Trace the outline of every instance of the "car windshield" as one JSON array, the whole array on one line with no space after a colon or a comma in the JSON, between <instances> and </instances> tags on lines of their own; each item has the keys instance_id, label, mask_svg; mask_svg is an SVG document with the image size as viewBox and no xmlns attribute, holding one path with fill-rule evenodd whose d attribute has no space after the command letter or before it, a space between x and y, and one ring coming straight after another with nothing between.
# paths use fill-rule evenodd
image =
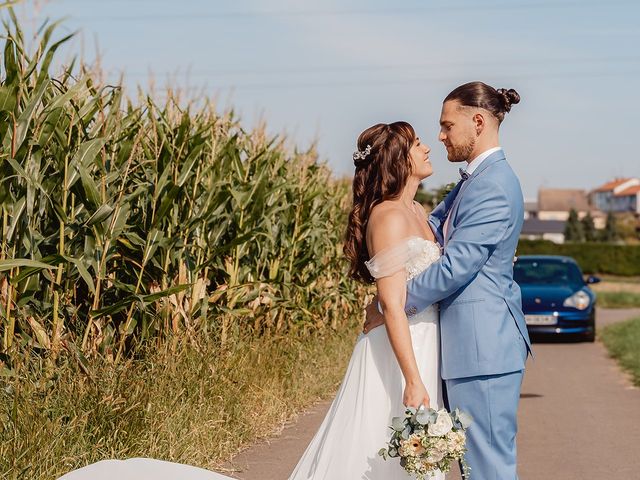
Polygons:
<instances>
[{"instance_id":1,"label":"car windshield","mask_svg":"<svg viewBox=\"0 0 640 480\"><path fill-rule=\"evenodd\" d=\"M536 259L519 259L514 266L514 279L519 284L548 285L582 285L584 282L580 271L576 264L572 262L560 260Z\"/></svg>"}]
</instances>

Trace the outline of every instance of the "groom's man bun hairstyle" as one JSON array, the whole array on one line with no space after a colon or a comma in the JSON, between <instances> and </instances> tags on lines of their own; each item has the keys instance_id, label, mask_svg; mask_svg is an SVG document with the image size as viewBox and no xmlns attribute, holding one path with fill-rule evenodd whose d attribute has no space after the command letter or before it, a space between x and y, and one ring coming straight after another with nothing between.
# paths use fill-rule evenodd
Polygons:
<instances>
[{"instance_id":1,"label":"groom's man bun hairstyle","mask_svg":"<svg viewBox=\"0 0 640 480\"><path fill-rule=\"evenodd\" d=\"M353 156L355 171L352 185L353 195L353 205L349 215L343 251L350 262L349 276L366 284L374 281L364 262L370 259L366 242L366 228L371 211L378 204L386 200L398 198L406 184L412 170L412 165L408 154L416 138L414 128L406 122L399 121L389 124L376 124L361 133L357 142L357 151Z\"/></svg>"},{"instance_id":2,"label":"groom's man bun hairstyle","mask_svg":"<svg viewBox=\"0 0 640 480\"><path fill-rule=\"evenodd\" d=\"M477 81L465 84L460 86L455 89L445 98L444 102L456 100L463 106L481 108L490 112L493 116L497 118L499 123L503 121L505 114L509 112L512 106L520 102L520 95L513 89L496 89L482 82Z\"/></svg>"}]
</instances>

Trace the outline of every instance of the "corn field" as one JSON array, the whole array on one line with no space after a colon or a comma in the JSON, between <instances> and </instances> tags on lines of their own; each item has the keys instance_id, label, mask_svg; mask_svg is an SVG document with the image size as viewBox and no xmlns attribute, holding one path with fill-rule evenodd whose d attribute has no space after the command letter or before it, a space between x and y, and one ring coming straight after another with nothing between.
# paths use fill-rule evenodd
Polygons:
<instances>
[{"instance_id":1,"label":"corn field","mask_svg":"<svg viewBox=\"0 0 640 480\"><path fill-rule=\"evenodd\" d=\"M70 37L56 38L56 23L42 27L35 51L26 52L24 36L12 11L4 22L4 45L0 70L0 185L1 225L0 266L1 358L26 345L54 358L65 353L80 360L97 353L118 360L129 353L132 343L177 335L197 344L202 335L226 343L241 331L257 335L297 334L327 327L337 328L362 302L363 290L346 277L341 245L350 185L333 180L327 167L318 160L313 148L303 151L287 149L283 138L269 138L263 128L246 132L232 112L218 113L210 101L182 103L174 93L161 102L141 93L135 101L125 96L121 87L101 84L87 67L75 62L51 76L56 52Z\"/></svg>"}]
</instances>

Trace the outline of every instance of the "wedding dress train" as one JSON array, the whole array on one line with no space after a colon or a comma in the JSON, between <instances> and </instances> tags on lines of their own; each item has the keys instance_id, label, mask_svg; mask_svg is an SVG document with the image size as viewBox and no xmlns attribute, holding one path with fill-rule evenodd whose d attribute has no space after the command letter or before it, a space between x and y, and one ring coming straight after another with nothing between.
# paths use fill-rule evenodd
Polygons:
<instances>
[{"instance_id":1,"label":"wedding dress train","mask_svg":"<svg viewBox=\"0 0 640 480\"><path fill-rule=\"evenodd\" d=\"M226 476L193 466L145 458L133 458L125 460L104 460L66 474L57 480L234 480Z\"/></svg>"},{"instance_id":2,"label":"wedding dress train","mask_svg":"<svg viewBox=\"0 0 640 480\"><path fill-rule=\"evenodd\" d=\"M389 426L393 417L403 414L405 409L403 402L404 380L384 327L379 327L366 334L359 335L341 385L323 422L290 476L289 480L409 480L409 475L400 467L398 459L384 460L376 453L386 445L391 433ZM191 480L232 480L228 477L193 467L144 459L134 459L123 462L109 461L98 463L66 475L59 480L98 480L110 478L144 480L152 478L158 480L180 479ZM439 332L437 307L431 306L409 318L412 342L419 370L432 402L431 407L438 409L442 407L441 382L439 371ZM376 279L406 269L408 281L440 257L439 247L433 242L415 236L376 255L366 264ZM438 473L432 479L443 480L444 474Z\"/></svg>"}]
</instances>

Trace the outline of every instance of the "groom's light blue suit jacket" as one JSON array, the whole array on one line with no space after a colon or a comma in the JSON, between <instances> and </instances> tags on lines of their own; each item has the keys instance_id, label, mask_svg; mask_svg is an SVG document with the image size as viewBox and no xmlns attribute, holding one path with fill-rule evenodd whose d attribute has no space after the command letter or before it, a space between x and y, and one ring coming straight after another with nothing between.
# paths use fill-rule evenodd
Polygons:
<instances>
[{"instance_id":1,"label":"groom's light blue suit jacket","mask_svg":"<svg viewBox=\"0 0 640 480\"><path fill-rule=\"evenodd\" d=\"M437 262L409 282L406 308L408 315L420 311L430 305L440 301L440 322L442 357L441 375L443 379L450 379L507 373L522 370L531 346L522 309L520 287L513 281L513 261L524 218L523 196L518 179L506 160L503 151L499 150L485 159L466 181L462 182L434 209L429 219L441 245L445 245L443 255ZM443 238L443 228L447 217L450 217L447 233L447 238Z\"/></svg>"}]
</instances>

